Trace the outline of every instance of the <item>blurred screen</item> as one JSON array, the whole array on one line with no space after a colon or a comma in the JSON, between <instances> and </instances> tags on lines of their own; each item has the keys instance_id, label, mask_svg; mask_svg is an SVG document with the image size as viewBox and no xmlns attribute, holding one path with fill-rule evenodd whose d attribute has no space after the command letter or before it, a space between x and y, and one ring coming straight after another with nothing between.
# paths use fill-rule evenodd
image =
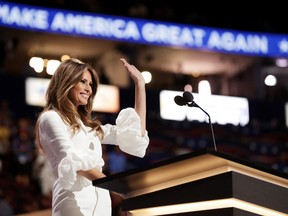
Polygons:
<instances>
[{"instance_id":1,"label":"blurred screen","mask_svg":"<svg viewBox=\"0 0 288 216\"><path fill-rule=\"evenodd\" d=\"M200 95L196 93L193 93L194 98L194 102L198 104L198 105L210 115L211 121L213 123L217 123L223 125L228 124L239 125L243 126L249 124L249 106L247 98L215 95ZM194 107L182 106L178 106L174 101L174 97L178 95L182 96L184 92L178 91L164 90L160 92L160 114L161 118L169 120L176 120L181 121L186 119L190 121L196 120L201 122L208 121L208 116L200 108Z\"/></svg>"},{"instance_id":2,"label":"blurred screen","mask_svg":"<svg viewBox=\"0 0 288 216\"><path fill-rule=\"evenodd\" d=\"M104 112L115 113L119 111L120 107L120 102L119 91L118 87L113 86L109 85L99 85L98 87L97 94L94 101L93 106L93 111ZM46 78L27 78L25 81L25 99L27 104L33 106L44 106L45 102L45 97L46 91L50 81L50 79Z\"/></svg>"}]
</instances>

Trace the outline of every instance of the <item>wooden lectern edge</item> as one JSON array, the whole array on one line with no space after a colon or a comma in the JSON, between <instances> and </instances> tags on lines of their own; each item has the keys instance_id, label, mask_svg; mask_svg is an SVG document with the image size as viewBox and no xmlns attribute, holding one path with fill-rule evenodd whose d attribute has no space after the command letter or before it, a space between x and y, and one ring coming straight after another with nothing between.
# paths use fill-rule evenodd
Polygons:
<instances>
[{"instance_id":1,"label":"wooden lectern edge","mask_svg":"<svg viewBox=\"0 0 288 216\"><path fill-rule=\"evenodd\" d=\"M213 166L207 166L206 169L201 172L193 172L189 173L185 173L186 175L175 178L171 177L171 179L163 182L152 184L154 185L149 185L144 188L136 189L132 191L127 194L128 197L133 197L145 194L164 189L182 184L199 180L232 171L264 181L286 188L288 187L288 180L256 169L246 166L225 159L214 157L216 158L210 158L210 160L213 160Z\"/></svg>"},{"instance_id":2,"label":"wooden lectern edge","mask_svg":"<svg viewBox=\"0 0 288 216\"><path fill-rule=\"evenodd\" d=\"M148 166L116 174L100 179L93 181L93 185L111 190L115 190L116 192L125 193L128 197L132 197L162 189L197 180L219 174L232 171L237 172L275 184L286 188L288 184L288 179L286 174L276 170L268 169L228 155L223 153L207 149L203 149L194 152L178 156L152 164ZM160 171L162 174L158 175Z\"/></svg>"},{"instance_id":3,"label":"wooden lectern edge","mask_svg":"<svg viewBox=\"0 0 288 216\"><path fill-rule=\"evenodd\" d=\"M229 169L229 171L233 171L236 172L249 176L277 185L281 186L282 187L288 188L288 181L287 177L285 178L275 175L274 175L270 173L264 172L260 170L239 164L235 163L236 162L227 161L227 165Z\"/></svg>"}]
</instances>

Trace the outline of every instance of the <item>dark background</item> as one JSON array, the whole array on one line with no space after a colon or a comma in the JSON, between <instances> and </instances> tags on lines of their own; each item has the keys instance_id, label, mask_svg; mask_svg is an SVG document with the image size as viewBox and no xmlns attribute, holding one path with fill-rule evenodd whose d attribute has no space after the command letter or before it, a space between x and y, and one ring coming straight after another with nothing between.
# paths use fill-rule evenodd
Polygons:
<instances>
[{"instance_id":1,"label":"dark background","mask_svg":"<svg viewBox=\"0 0 288 216\"><path fill-rule=\"evenodd\" d=\"M232 155L264 167L280 172L288 173L288 132L285 122L285 115L284 104L288 101L287 92L288 84L284 82L281 88L268 88L259 87L259 68L270 66L274 59L268 58L257 58L258 64L248 70L240 71L228 80L230 86L236 88L237 92L230 92L231 96L247 97L249 101L250 121L246 126L223 125L213 124L218 151ZM231 29L245 31L279 33L288 34L288 28L285 7L270 3L264 3L251 5L244 2L230 2L225 4L202 2L176 1L143 1L139 0L121 1L102 0L98 1L86 0L81 1L71 0L31 1L27 0L25 4L79 11L89 12L180 23L210 27ZM2 162L2 171L0 168L0 198L8 203L16 213L22 213L51 207L50 196L42 195L38 180L32 167L37 155L34 144L34 126L37 115L42 108L25 105L25 78L34 74L28 69L27 65L23 65L16 61L11 61L9 67L0 64L0 102L8 101L8 110L0 107L0 133L7 127L10 132L8 139L9 147L6 153L0 152L0 158ZM187 75L166 73L162 71L155 75L154 85L147 85L147 128L150 139L150 144L145 158L141 159L125 155L127 164L125 170L131 169L188 152L200 149L213 147L210 127L207 123L189 122L185 120L180 122L161 119L159 113L159 92L163 89L183 90L183 85L188 82L197 83L198 79L192 79ZM125 88L121 86L120 91L121 108L134 106L133 98L134 94L133 84ZM24 154L32 156L30 163L24 168L17 161L21 147L25 146L20 139L23 133L28 134L29 148L24 149ZM96 113L104 123L113 123L118 114ZM106 146L103 151L107 162L105 172L112 174L108 162L109 154L115 150ZM4 49L0 58L4 61L11 53ZM29 57L27 53L21 53L17 56L25 60ZM221 80L221 75L213 75L212 80ZM164 77L174 81L168 84L163 83ZM30 32L36 38L40 36L38 32ZM20 69L12 70L13 66L18 64ZM2 28L0 32L7 32L11 30ZM58 37L47 35L52 40ZM3 132L0 141L4 143ZM14 31L16 35L24 32ZM21 1L9 1L11 2L24 3ZM286 67L283 73L288 72ZM0 33L0 39L4 36ZM22 126L23 121L27 123ZM106 80L102 77L102 81ZM18 193L20 189L22 193Z\"/></svg>"}]
</instances>

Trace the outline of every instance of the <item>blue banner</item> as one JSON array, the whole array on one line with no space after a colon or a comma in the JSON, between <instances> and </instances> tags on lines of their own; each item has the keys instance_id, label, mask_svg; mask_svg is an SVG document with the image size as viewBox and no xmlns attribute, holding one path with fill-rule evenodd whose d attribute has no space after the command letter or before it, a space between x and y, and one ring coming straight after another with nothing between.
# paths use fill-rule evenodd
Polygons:
<instances>
[{"instance_id":1,"label":"blue banner","mask_svg":"<svg viewBox=\"0 0 288 216\"><path fill-rule=\"evenodd\" d=\"M245 55L280 57L288 57L288 35L253 32L246 32L224 29L210 28L190 25L146 20L142 19L133 19L117 16L112 16L54 9L32 6L0 2L0 26L19 29L44 32L96 38L101 39L122 41L124 42L163 46L168 46L188 49L207 50L211 51Z\"/></svg>"}]
</instances>

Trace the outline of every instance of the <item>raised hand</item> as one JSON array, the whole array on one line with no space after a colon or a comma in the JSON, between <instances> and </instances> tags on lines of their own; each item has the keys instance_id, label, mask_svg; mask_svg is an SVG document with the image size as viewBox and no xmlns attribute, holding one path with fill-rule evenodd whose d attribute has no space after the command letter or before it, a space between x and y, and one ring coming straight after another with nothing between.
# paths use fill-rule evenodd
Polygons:
<instances>
[{"instance_id":1,"label":"raised hand","mask_svg":"<svg viewBox=\"0 0 288 216\"><path fill-rule=\"evenodd\" d=\"M138 83L139 82L145 84L145 82L144 78L139 70L133 65L129 64L126 60L127 59L122 58L120 59L127 70L127 71L132 79L133 79L134 83Z\"/></svg>"}]
</instances>

